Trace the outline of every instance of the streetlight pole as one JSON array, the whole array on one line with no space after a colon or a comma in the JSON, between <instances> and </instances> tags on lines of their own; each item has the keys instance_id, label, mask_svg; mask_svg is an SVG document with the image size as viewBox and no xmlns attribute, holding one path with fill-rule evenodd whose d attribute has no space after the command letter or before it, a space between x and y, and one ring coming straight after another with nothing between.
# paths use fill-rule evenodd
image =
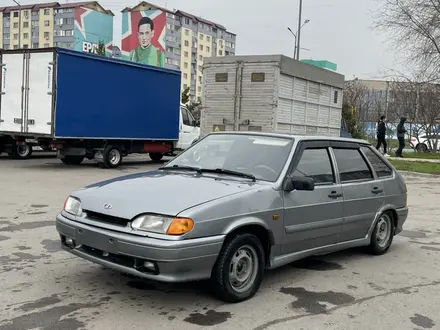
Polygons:
<instances>
[{"instance_id":1,"label":"streetlight pole","mask_svg":"<svg viewBox=\"0 0 440 330\"><path fill-rule=\"evenodd\" d=\"M303 0L300 0L299 7L299 14L298 25L297 38L296 55L296 59L299 60L300 42L300 32L302 25L301 27L302 17L302 6Z\"/></svg>"},{"instance_id":2,"label":"streetlight pole","mask_svg":"<svg viewBox=\"0 0 440 330\"><path fill-rule=\"evenodd\" d=\"M295 41L294 54L293 59L295 59L299 60L299 47L300 47L298 38L301 30L304 25L310 22L310 20L306 19L301 26L301 24L300 24L297 32L295 34L290 27L287 28L290 33L294 36ZM298 44L297 42L298 40Z\"/></svg>"},{"instance_id":3,"label":"streetlight pole","mask_svg":"<svg viewBox=\"0 0 440 330\"><path fill-rule=\"evenodd\" d=\"M297 43L297 35L292 31L290 27L287 28L288 30L294 37L295 42L294 47L293 59L296 59Z\"/></svg>"},{"instance_id":4,"label":"streetlight pole","mask_svg":"<svg viewBox=\"0 0 440 330\"><path fill-rule=\"evenodd\" d=\"M19 7L19 35L18 44L19 42L18 48L21 48L21 17L22 15L21 4L15 0L12 1L17 4Z\"/></svg>"}]
</instances>

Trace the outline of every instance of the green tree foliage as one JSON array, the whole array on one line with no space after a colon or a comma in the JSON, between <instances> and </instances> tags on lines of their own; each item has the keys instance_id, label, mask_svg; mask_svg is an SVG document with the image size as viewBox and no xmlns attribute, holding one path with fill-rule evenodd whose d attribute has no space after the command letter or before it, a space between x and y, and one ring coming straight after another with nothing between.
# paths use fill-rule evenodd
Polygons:
<instances>
[{"instance_id":1,"label":"green tree foliage","mask_svg":"<svg viewBox=\"0 0 440 330\"><path fill-rule=\"evenodd\" d=\"M362 139L366 138L363 130L357 123L357 121L356 110L349 105L348 103L344 103L343 105L342 112L342 116L344 120L347 125L349 133L351 134L353 138Z\"/></svg>"},{"instance_id":2,"label":"green tree foliage","mask_svg":"<svg viewBox=\"0 0 440 330\"><path fill-rule=\"evenodd\" d=\"M105 50L105 46L104 42L100 41L98 44L97 48L96 49L96 53L97 55L106 56Z\"/></svg>"}]
</instances>

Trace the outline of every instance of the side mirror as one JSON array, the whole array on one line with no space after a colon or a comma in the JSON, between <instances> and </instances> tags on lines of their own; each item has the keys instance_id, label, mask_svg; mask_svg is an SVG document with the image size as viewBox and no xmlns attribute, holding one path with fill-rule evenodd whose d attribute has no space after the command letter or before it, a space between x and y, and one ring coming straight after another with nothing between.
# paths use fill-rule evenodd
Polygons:
<instances>
[{"instance_id":1,"label":"side mirror","mask_svg":"<svg viewBox=\"0 0 440 330\"><path fill-rule=\"evenodd\" d=\"M314 185L314 181L312 178L306 177L294 176L288 178L286 183L285 190L288 191L298 190L301 191L313 191L315 187Z\"/></svg>"}]
</instances>

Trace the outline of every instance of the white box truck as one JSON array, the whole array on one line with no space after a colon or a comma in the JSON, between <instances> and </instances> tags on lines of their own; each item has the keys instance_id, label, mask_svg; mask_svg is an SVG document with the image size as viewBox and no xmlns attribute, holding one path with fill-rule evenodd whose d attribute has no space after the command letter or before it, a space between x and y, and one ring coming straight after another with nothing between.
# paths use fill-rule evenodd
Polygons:
<instances>
[{"instance_id":1,"label":"white box truck","mask_svg":"<svg viewBox=\"0 0 440 330\"><path fill-rule=\"evenodd\" d=\"M335 72L320 68L280 55L257 55L255 56L233 56L205 58L203 70L204 77L201 116L201 137L213 131L254 131L273 132L298 135L310 135L339 136L341 131L341 120L344 76Z\"/></svg>"}]
</instances>

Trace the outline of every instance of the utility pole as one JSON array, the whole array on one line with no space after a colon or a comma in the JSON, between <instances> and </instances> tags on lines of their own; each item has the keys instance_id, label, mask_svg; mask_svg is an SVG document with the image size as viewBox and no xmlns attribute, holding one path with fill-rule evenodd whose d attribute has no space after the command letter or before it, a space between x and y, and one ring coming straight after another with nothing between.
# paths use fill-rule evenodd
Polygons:
<instances>
[{"instance_id":1,"label":"utility pole","mask_svg":"<svg viewBox=\"0 0 440 330\"><path fill-rule=\"evenodd\" d=\"M21 20L22 12L21 8L21 4L15 0L12 1L17 4L19 7L19 35L18 44L19 42L18 48L21 48Z\"/></svg>"},{"instance_id":2,"label":"utility pole","mask_svg":"<svg viewBox=\"0 0 440 330\"><path fill-rule=\"evenodd\" d=\"M290 27L287 28L290 33L294 36L294 48L293 59L296 59L297 45L297 35L292 31Z\"/></svg>"},{"instance_id":3,"label":"utility pole","mask_svg":"<svg viewBox=\"0 0 440 330\"><path fill-rule=\"evenodd\" d=\"M300 38L301 32L302 14L302 6L303 0L300 0L299 7L299 14L298 25L297 38L296 55L296 59L299 60L300 48Z\"/></svg>"}]
</instances>

